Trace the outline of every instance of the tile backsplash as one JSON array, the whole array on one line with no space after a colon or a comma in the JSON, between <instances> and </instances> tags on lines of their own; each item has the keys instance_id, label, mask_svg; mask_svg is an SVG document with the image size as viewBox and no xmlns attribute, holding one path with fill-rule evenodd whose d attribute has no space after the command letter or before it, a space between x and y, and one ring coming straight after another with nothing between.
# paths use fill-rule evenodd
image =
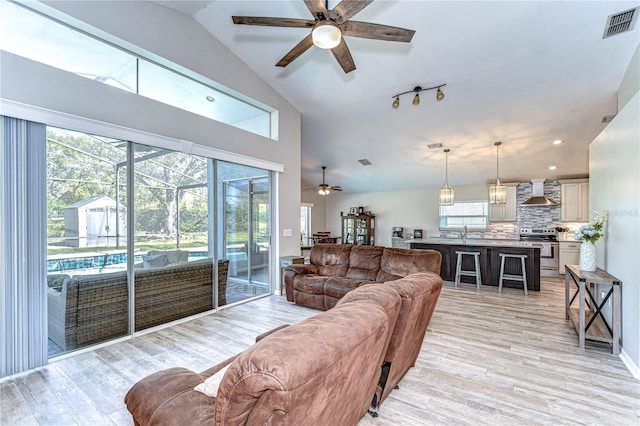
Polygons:
<instances>
[{"instance_id":1,"label":"tile backsplash","mask_svg":"<svg viewBox=\"0 0 640 426\"><path fill-rule=\"evenodd\" d=\"M544 196L558 203L556 206L523 206L521 204L532 196L532 183L521 183L517 188L516 204L517 214L517 224L519 228L547 228L554 227L560 224L561 212L561 186L558 181L544 182Z\"/></svg>"}]
</instances>

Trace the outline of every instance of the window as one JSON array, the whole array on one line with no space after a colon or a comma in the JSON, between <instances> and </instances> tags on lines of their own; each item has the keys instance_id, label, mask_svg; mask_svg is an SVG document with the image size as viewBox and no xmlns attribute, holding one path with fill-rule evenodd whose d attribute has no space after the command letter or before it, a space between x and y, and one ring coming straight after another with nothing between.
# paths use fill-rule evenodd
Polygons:
<instances>
[{"instance_id":1,"label":"window","mask_svg":"<svg viewBox=\"0 0 640 426\"><path fill-rule=\"evenodd\" d=\"M300 208L300 228L301 246L310 246L312 238L311 227L311 210L314 204L303 203Z\"/></svg>"},{"instance_id":2,"label":"window","mask_svg":"<svg viewBox=\"0 0 640 426\"><path fill-rule=\"evenodd\" d=\"M161 66L143 57L76 29L69 25L63 24L19 5L0 0L0 49L105 84L130 92L266 137L277 138L277 120L271 120L276 111L255 101L247 102L232 94L230 89L223 90L213 87L216 83L194 73L188 77L167 65Z\"/></svg>"},{"instance_id":3,"label":"window","mask_svg":"<svg viewBox=\"0 0 640 426\"><path fill-rule=\"evenodd\" d=\"M456 202L450 206L440 206L440 218L439 225L440 229L461 229L465 226L471 230L484 230L488 228L488 201L466 201L464 202Z\"/></svg>"}]
</instances>

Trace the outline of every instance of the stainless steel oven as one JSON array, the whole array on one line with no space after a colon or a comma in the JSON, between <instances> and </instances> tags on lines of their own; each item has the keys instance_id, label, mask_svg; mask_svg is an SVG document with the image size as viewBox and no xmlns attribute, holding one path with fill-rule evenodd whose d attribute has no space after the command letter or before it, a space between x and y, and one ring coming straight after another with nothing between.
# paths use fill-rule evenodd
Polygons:
<instances>
[{"instance_id":1,"label":"stainless steel oven","mask_svg":"<svg viewBox=\"0 0 640 426\"><path fill-rule=\"evenodd\" d=\"M540 276L547 277L558 277L559 261L559 246L556 237L555 229L546 229L522 228L520 231L520 240L523 242L529 242L539 244L541 245L540 258Z\"/></svg>"}]
</instances>

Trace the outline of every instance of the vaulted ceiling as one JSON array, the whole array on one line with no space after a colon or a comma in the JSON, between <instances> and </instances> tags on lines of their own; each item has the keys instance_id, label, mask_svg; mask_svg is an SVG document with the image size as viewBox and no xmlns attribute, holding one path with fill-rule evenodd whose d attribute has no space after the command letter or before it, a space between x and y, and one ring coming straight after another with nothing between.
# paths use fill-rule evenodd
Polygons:
<instances>
[{"instance_id":1,"label":"vaulted ceiling","mask_svg":"<svg viewBox=\"0 0 640 426\"><path fill-rule=\"evenodd\" d=\"M156 1L192 16L297 108L302 114L302 186L316 186L322 179L321 166L327 166L327 183L342 186L347 193L437 187L444 183L444 148L449 148L449 181L454 187L495 181L496 169L495 141L503 141L500 152L500 176L503 181L527 181L533 178L559 179L588 175L588 144L604 129L603 117L617 113L617 90L640 38L638 25L632 31L603 39L607 16L638 6L638 1L534 1L530 2L402 1L376 0L351 19L416 30L410 44L345 37L357 69L346 75L329 51L313 47L285 68L275 67L276 62L309 33L309 29L233 25L231 15L240 15L313 19L302 0L285 1ZM444 100L437 102L434 91L422 92L420 105L412 105L413 94L401 96L398 109L392 109L392 95L411 90L416 86L428 87L446 83ZM373 165L363 167L358 160L367 158ZM442 148L428 149L429 144L442 144ZM339 2L330 0L328 6L332 10ZM551 144L556 138L564 141L559 145Z\"/></svg>"}]
</instances>

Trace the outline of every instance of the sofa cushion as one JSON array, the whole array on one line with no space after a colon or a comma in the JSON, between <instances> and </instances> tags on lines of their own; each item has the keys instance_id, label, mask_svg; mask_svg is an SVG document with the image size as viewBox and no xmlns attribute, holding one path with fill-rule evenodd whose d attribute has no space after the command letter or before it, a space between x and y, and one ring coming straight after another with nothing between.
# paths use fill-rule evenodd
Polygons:
<instances>
[{"instance_id":1,"label":"sofa cushion","mask_svg":"<svg viewBox=\"0 0 640 426\"><path fill-rule=\"evenodd\" d=\"M353 246L350 252L349 261L349 267L345 276L348 278L363 280L375 281L380 268L381 260L384 249L384 247L378 246Z\"/></svg>"},{"instance_id":2,"label":"sofa cushion","mask_svg":"<svg viewBox=\"0 0 640 426\"><path fill-rule=\"evenodd\" d=\"M189 252L186 250L174 249L176 250L152 250L148 252L147 256L152 256L165 255L167 258L167 265L171 265L183 263L188 261ZM167 266L165 265L158 265L161 266Z\"/></svg>"},{"instance_id":3,"label":"sofa cushion","mask_svg":"<svg viewBox=\"0 0 640 426\"><path fill-rule=\"evenodd\" d=\"M352 279L341 277L331 277L325 282L324 287L324 294L328 296L334 297L339 299L346 295L350 291L370 281L362 280Z\"/></svg>"},{"instance_id":4,"label":"sofa cushion","mask_svg":"<svg viewBox=\"0 0 640 426\"><path fill-rule=\"evenodd\" d=\"M169 265L169 260L166 254L158 254L156 255L147 255L142 257L143 261L142 266L144 268L148 268L163 267Z\"/></svg>"},{"instance_id":5,"label":"sofa cushion","mask_svg":"<svg viewBox=\"0 0 640 426\"><path fill-rule=\"evenodd\" d=\"M352 246L350 245L326 244L317 244L313 246L310 255L310 263L316 265L320 275L329 276L345 276L349 265L349 256Z\"/></svg>"},{"instance_id":6,"label":"sofa cushion","mask_svg":"<svg viewBox=\"0 0 640 426\"><path fill-rule=\"evenodd\" d=\"M432 250L418 250L394 248L385 248L381 261L381 267L375 280L381 282L390 281L398 279L414 273L427 271L439 274L442 256L439 252Z\"/></svg>"},{"instance_id":7,"label":"sofa cushion","mask_svg":"<svg viewBox=\"0 0 640 426\"><path fill-rule=\"evenodd\" d=\"M326 282L330 277L318 275L302 275L294 277L294 290L295 290L310 294L324 294L324 287Z\"/></svg>"}]
</instances>

